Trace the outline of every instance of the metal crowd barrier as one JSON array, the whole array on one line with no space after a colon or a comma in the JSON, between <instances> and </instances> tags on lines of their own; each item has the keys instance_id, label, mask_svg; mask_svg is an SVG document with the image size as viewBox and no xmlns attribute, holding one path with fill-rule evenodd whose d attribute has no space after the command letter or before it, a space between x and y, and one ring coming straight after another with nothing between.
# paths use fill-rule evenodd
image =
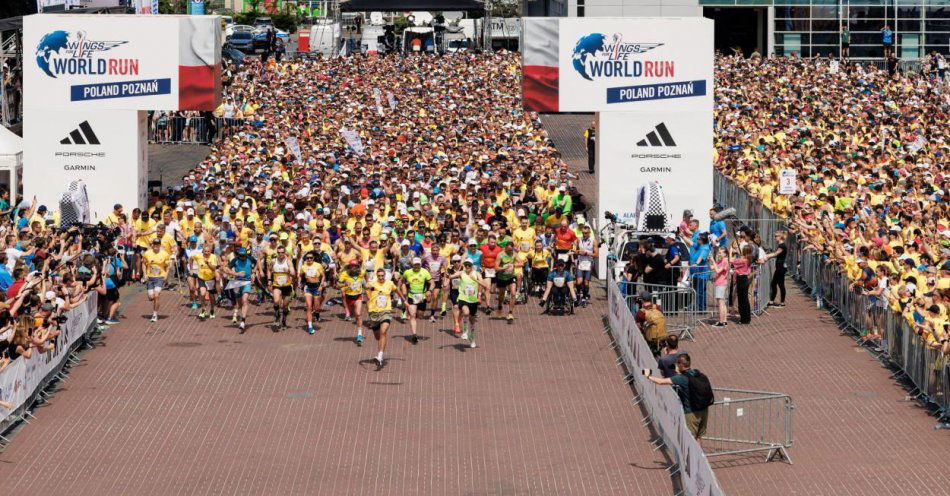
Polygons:
<instances>
[{"instance_id":1,"label":"metal crowd barrier","mask_svg":"<svg viewBox=\"0 0 950 496\"><path fill-rule=\"evenodd\" d=\"M702 442L707 457L742 454L766 450L766 462L771 461L780 455L789 464L793 463L787 451L793 444L792 417L793 401L787 394L736 389L713 388L718 400L709 408L707 430Z\"/></svg>"},{"instance_id":2,"label":"metal crowd barrier","mask_svg":"<svg viewBox=\"0 0 950 496\"><path fill-rule=\"evenodd\" d=\"M638 311L637 296L640 288L650 292L653 303L657 305L662 312L666 321L667 330L669 334L675 334L681 339L696 341L691 331L699 325L700 319L706 316L706 312L698 312L695 305L696 299L696 290L690 287L659 285L648 285L637 283L637 292L632 294L628 293L626 297L627 308L634 314Z\"/></svg>"},{"instance_id":3,"label":"metal crowd barrier","mask_svg":"<svg viewBox=\"0 0 950 496\"><path fill-rule=\"evenodd\" d=\"M801 239L793 232L789 232L787 266L789 275L798 280L810 293L819 308L825 308L835 316L843 327L862 340L879 335L880 339L875 345L874 350L885 364L896 368L912 383L912 391L922 402L935 404L943 418L950 414L950 392L948 382L950 375L946 357L941 350L929 347L915 331L915 327L903 316L895 312L888 306L880 306L856 289L852 289L851 282L840 266L829 262L828 257L807 247L807 240ZM740 217L773 221L777 224L783 221L733 182L717 171L715 175L715 196L720 204L735 207Z\"/></svg>"},{"instance_id":4,"label":"metal crowd barrier","mask_svg":"<svg viewBox=\"0 0 950 496\"><path fill-rule=\"evenodd\" d=\"M149 143L177 143L206 144L211 143L219 139L231 136L245 129L249 123L247 119L242 119L218 117L210 119L200 116L166 117L152 119L149 131Z\"/></svg>"}]
</instances>

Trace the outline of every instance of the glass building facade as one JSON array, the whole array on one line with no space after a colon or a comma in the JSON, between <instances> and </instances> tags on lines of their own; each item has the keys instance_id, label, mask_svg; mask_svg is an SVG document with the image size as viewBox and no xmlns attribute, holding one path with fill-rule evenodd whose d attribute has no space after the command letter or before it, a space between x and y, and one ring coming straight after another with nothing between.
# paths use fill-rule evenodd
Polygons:
<instances>
[{"instance_id":1,"label":"glass building facade","mask_svg":"<svg viewBox=\"0 0 950 496\"><path fill-rule=\"evenodd\" d=\"M704 0L699 3L705 7L768 8L768 28L770 39L769 50L779 56L797 53L803 56L839 56L841 52L841 31L846 25L850 32L850 57L854 59L878 59L883 57L882 28L887 24L895 33L895 48L897 56L906 60L914 60L934 51L950 56L950 0Z\"/></svg>"}]
</instances>

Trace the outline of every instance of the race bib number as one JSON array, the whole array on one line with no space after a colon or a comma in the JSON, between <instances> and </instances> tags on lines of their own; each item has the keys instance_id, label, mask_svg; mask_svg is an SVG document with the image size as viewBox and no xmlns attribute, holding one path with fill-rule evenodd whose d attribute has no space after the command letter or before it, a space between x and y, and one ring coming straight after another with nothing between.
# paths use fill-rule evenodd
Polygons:
<instances>
[{"instance_id":1,"label":"race bib number","mask_svg":"<svg viewBox=\"0 0 950 496\"><path fill-rule=\"evenodd\" d=\"M429 264L429 268L431 272L436 273L438 273L442 263L434 261Z\"/></svg>"},{"instance_id":2,"label":"race bib number","mask_svg":"<svg viewBox=\"0 0 950 496\"><path fill-rule=\"evenodd\" d=\"M288 275L284 274L275 274L275 284L279 286L284 286L288 285L289 281Z\"/></svg>"},{"instance_id":3,"label":"race bib number","mask_svg":"<svg viewBox=\"0 0 950 496\"><path fill-rule=\"evenodd\" d=\"M565 283L566 279L567 278L561 277L556 277L555 279L554 277L554 282L555 286L559 287L563 287Z\"/></svg>"},{"instance_id":4,"label":"race bib number","mask_svg":"<svg viewBox=\"0 0 950 496\"><path fill-rule=\"evenodd\" d=\"M451 279L450 285L452 289L458 289L460 286L460 281L457 279L453 279L452 281Z\"/></svg>"},{"instance_id":5,"label":"race bib number","mask_svg":"<svg viewBox=\"0 0 950 496\"><path fill-rule=\"evenodd\" d=\"M150 275L154 277L160 277L162 272L160 266L156 265L152 265L150 268Z\"/></svg>"},{"instance_id":6,"label":"race bib number","mask_svg":"<svg viewBox=\"0 0 950 496\"><path fill-rule=\"evenodd\" d=\"M476 294L476 288L473 286L469 286L465 287L463 291L462 291L465 296L469 298L474 297Z\"/></svg>"},{"instance_id":7,"label":"race bib number","mask_svg":"<svg viewBox=\"0 0 950 496\"><path fill-rule=\"evenodd\" d=\"M584 271L589 271L591 270L592 262L591 260L583 260L578 263L578 266L579 270Z\"/></svg>"},{"instance_id":8,"label":"race bib number","mask_svg":"<svg viewBox=\"0 0 950 496\"><path fill-rule=\"evenodd\" d=\"M349 287L351 291L357 292L362 290L362 283L359 281L354 281L349 283Z\"/></svg>"},{"instance_id":9,"label":"race bib number","mask_svg":"<svg viewBox=\"0 0 950 496\"><path fill-rule=\"evenodd\" d=\"M495 277L496 272L495 269L486 268L485 271L485 277L487 278L491 278Z\"/></svg>"},{"instance_id":10,"label":"race bib number","mask_svg":"<svg viewBox=\"0 0 950 496\"><path fill-rule=\"evenodd\" d=\"M379 308L384 308L388 306L389 302L389 296L385 294L379 293L375 298L375 306Z\"/></svg>"},{"instance_id":11,"label":"race bib number","mask_svg":"<svg viewBox=\"0 0 950 496\"><path fill-rule=\"evenodd\" d=\"M411 294L411 299L414 304L418 304L424 300L424 294L420 293L416 294Z\"/></svg>"},{"instance_id":12,"label":"race bib number","mask_svg":"<svg viewBox=\"0 0 950 496\"><path fill-rule=\"evenodd\" d=\"M561 260L567 262L569 258L569 254L567 253L561 253L563 254L558 254L558 260Z\"/></svg>"},{"instance_id":13,"label":"race bib number","mask_svg":"<svg viewBox=\"0 0 950 496\"><path fill-rule=\"evenodd\" d=\"M309 267L305 269L305 274L309 277L314 278L312 277L316 277L317 273L317 268L315 267Z\"/></svg>"}]
</instances>

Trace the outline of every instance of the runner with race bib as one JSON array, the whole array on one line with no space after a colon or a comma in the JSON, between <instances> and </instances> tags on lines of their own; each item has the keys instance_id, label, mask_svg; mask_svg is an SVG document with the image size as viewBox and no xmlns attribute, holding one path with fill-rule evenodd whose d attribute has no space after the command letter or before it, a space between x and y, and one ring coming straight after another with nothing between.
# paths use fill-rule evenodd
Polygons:
<instances>
[{"instance_id":1,"label":"runner with race bib","mask_svg":"<svg viewBox=\"0 0 950 496\"><path fill-rule=\"evenodd\" d=\"M428 270L422 268L422 260L418 257L412 258L412 268L403 272L402 276L403 292L406 296L408 307L407 311L410 325L412 344L417 344L419 340L417 329L417 311L425 311L432 277Z\"/></svg>"}]
</instances>

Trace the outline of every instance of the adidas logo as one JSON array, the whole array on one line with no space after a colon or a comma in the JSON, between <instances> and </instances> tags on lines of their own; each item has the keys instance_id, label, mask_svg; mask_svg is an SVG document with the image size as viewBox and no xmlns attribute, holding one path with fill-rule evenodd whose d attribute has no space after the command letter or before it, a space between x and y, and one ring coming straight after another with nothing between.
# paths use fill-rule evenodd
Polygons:
<instances>
[{"instance_id":1,"label":"adidas logo","mask_svg":"<svg viewBox=\"0 0 950 496\"><path fill-rule=\"evenodd\" d=\"M643 147L650 146L663 146L672 147L677 145L663 122L662 122L656 126L654 130L649 132L646 136L646 138L637 142L637 146Z\"/></svg>"},{"instance_id":2,"label":"adidas logo","mask_svg":"<svg viewBox=\"0 0 950 496\"><path fill-rule=\"evenodd\" d=\"M87 121L84 121L79 124L78 128L71 131L68 136L60 140L60 144L69 144L82 145L86 144L95 145L99 145L100 143L96 135Z\"/></svg>"}]
</instances>

